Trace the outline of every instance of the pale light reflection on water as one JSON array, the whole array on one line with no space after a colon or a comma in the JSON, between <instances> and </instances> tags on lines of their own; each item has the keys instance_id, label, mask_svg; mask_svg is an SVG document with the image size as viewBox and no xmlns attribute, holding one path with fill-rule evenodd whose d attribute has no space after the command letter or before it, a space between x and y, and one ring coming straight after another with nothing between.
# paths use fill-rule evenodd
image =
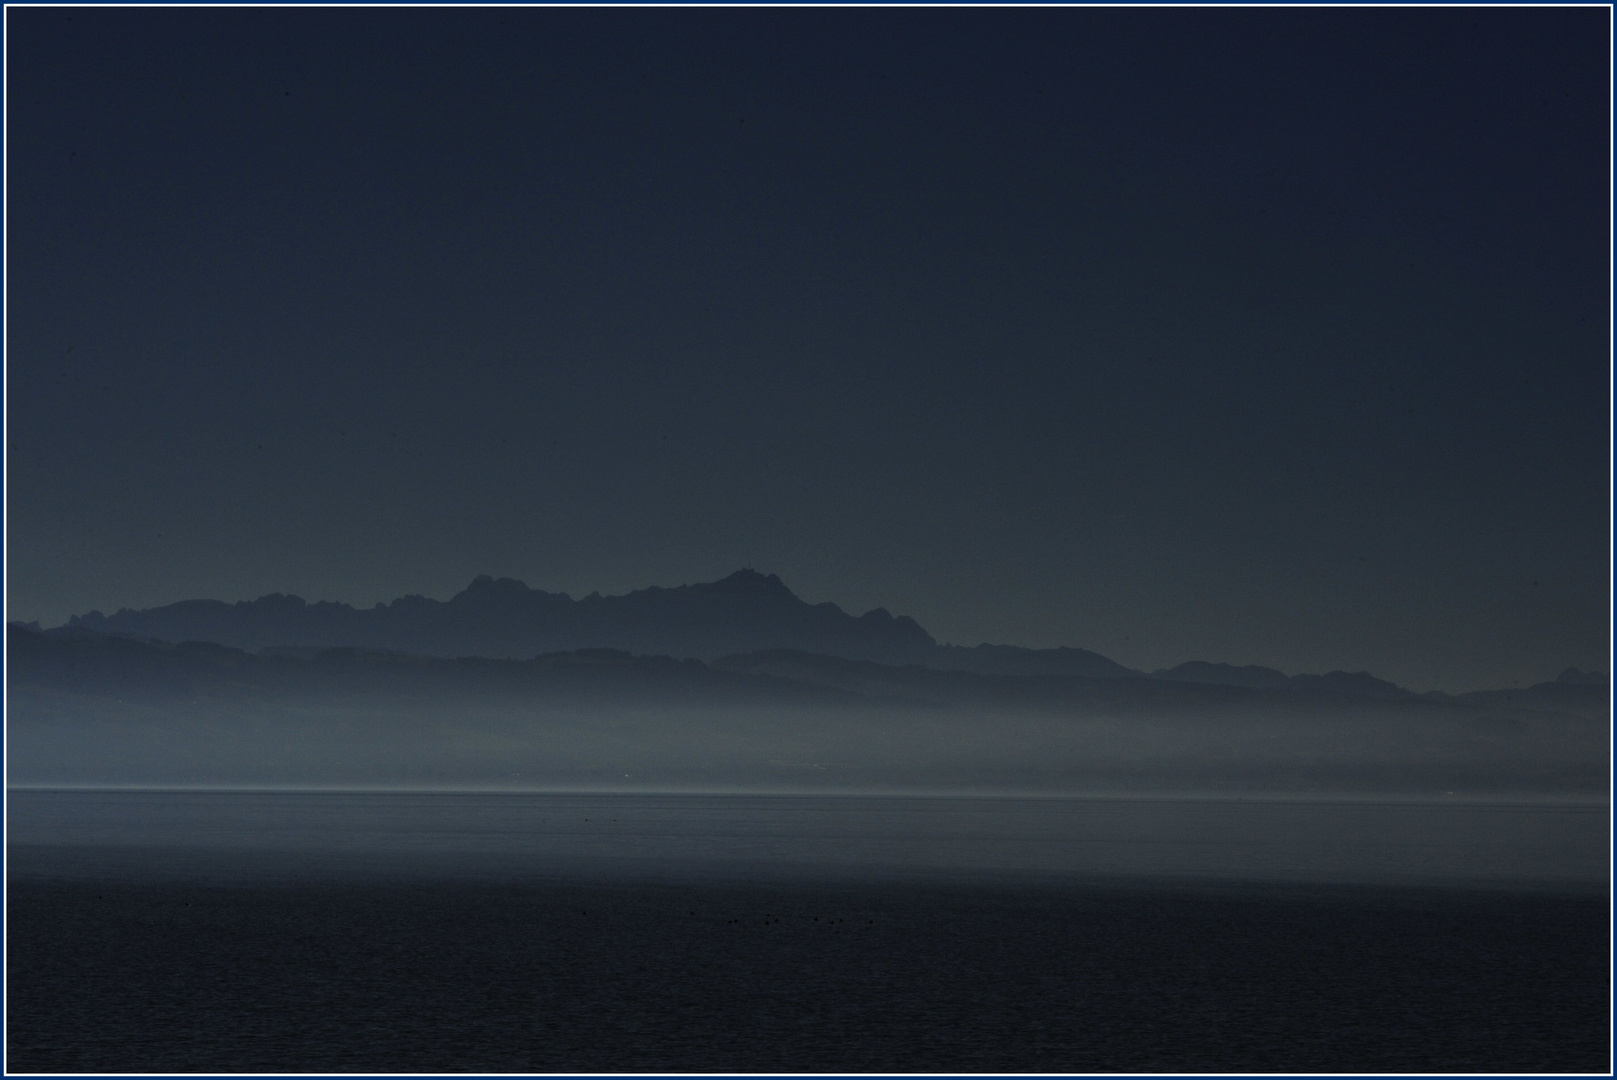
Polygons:
<instances>
[{"instance_id":1,"label":"pale light reflection on water","mask_svg":"<svg viewBox=\"0 0 1617 1080\"><path fill-rule=\"evenodd\" d=\"M1604 805L1207 799L28 790L9 793L7 1068L24 1072L932 1072L1597 1072L1610 1065L1608 814Z\"/></svg>"},{"instance_id":2,"label":"pale light reflection on water","mask_svg":"<svg viewBox=\"0 0 1617 1080\"><path fill-rule=\"evenodd\" d=\"M1605 804L1273 799L574 794L451 792L12 790L8 795L8 849L12 873L97 864L153 872L201 863L256 874L426 873L431 875L724 877L1023 876L1069 879L1146 876L1296 882L1599 884L1609 873L1609 809Z\"/></svg>"}]
</instances>

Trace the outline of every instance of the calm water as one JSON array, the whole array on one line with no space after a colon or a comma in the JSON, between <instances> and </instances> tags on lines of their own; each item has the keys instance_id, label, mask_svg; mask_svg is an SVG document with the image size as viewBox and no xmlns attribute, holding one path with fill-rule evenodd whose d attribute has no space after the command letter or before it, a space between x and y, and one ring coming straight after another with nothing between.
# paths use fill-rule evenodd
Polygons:
<instances>
[{"instance_id":1,"label":"calm water","mask_svg":"<svg viewBox=\"0 0 1617 1080\"><path fill-rule=\"evenodd\" d=\"M1605 1071L1609 1065L1609 922L1605 807L1119 801L580 796L13 792L9 799L7 1066L11 1071Z\"/></svg>"}]
</instances>

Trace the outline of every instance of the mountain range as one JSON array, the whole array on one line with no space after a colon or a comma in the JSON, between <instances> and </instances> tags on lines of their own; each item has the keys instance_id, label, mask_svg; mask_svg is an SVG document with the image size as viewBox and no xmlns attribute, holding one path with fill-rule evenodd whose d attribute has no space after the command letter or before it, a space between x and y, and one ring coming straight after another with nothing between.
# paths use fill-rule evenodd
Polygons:
<instances>
[{"instance_id":1,"label":"mountain range","mask_svg":"<svg viewBox=\"0 0 1617 1080\"><path fill-rule=\"evenodd\" d=\"M447 602L411 597L365 610L277 595L242 604L195 601L108 616L92 613L50 630L12 622L6 636L8 774L13 784L507 786L545 789L967 791L1029 792L1186 791L1590 797L1608 789L1610 690L1605 677L1577 671L1536 687L1458 695L1414 693L1363 672L1287 675L1273 669L1202 662L1142 673L1086 650L942 645L911 619L804 603L775 577L745 571L715 583L578 600L484 577Z\"/></svg>"},{"instance_id":2,"label":"mountain range","mask_svg":"<svg viewBox=\"0 0 1617 1080\"><path fill-rule=\"evenodd\" d=\"M527 660L434 657L348 647L303 651L291 647L254 653L209 642L166 643L84 631L48 632L12 623L7 629L7 668L13 691L34 688L134 701L250 698L256 700L532 701L577 698L658 703L908 707L1080 714L1212 713L1231 708L1303 715L1346 708L1428 713L1434 709L1481 709L1495 714L1539 712L1603 719L1610 714L1606 683L1570 681L1460 695L1416 694L1359 672L1297 677L1260 687L1213 679L1204 681L1140 674L1096 676L1031 673L1010 674L879 663L780 648L732 655L709 662L599 648L540 654Z\"/></svg>"},{"instance_id":3,"label":"mountain range","mask_svg":"<svg viewBox=\"0 0 1617 1080\"><path fill-rule=\"evenodd\" d=\"M251 651L352 647L443 657L527 658L540 653L596 648L706 660L760 648L781 647L895 663L925 662L940 649L934 638L913 621L878 608L855 618L830 602L811 606L793 594L778 577L743 569L719 581L671 588L652 587L613 597L593 593L581 599L531 588L513 579L481 576L446 602L412 594L368 609L330 602L312 603L279 593L232 604L211 600L192 600L144 610L123 609L108 617L96 612L70 619L67 628L145 639L212 642Z\"/></svg>"},{"instance_id":4,"label":"mountain range","mask_svg":"<svg viewBox=\"0 0 1617 1080\"><path fill-rule=\"evenodd\" d=\"M123 609L109 616L95 610L42 633L52 637L107 636L168 643L205 642L268 656L308 658L330 649L383 651L424 657L514 659L595 649L712 662L742 656L815 656L821 677L832 660L1000 677L1049 677L1185 683L1263 691L1304 690L1391 701L1421 696L1364 672L1287 675L1271 668L1193 661L1146 674L1082 648L1034 649L988 643L972 647L941 644L914 620L877 608L856 617L832 603L808 604L775 576L744 568L718 581L669 588L651 587L616 596L589 595L580 599L536 589L512 579L481 576L446 602L414 594L366 609L275 593L250 601L190 600L150 609ZM1481 691L1452 698L1479 704L1588 713L1606 705L1607 677L1569 669L1558 681L1522 690ZM1450 700L1452 696L1434 693L1428 699Z\"/></svg>"}]
</instances>

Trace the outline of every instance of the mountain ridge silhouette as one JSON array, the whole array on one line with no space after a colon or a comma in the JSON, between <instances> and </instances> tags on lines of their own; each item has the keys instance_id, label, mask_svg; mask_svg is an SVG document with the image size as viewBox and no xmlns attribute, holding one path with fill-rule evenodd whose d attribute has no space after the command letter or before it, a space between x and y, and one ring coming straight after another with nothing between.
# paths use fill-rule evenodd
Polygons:
<instances>
[{"instance_id":1,"label":"mountain ridge silhouette","mask_svg":"<svg viewBox=\"0 0 1617 1080\"><path fill-rule=\"evenodd\" d=\"M918 662L937 647L933 638L910 617L895 617L880 607L857 617L830 603L811 605L798 598L776 576L743 569L719 581L667 588L655 586L616 596L589 595L579 599L531 588L519 580L483 575L445 602L413 594L366 609L328 601L312 603L277 592L249 601L189 600L145 610L123 609L108 617L97 611L69 619L67 628L168 641L203 640L254 651L268 647L363 647L431 656L523 657L582 648L616 648L635 653L706 659L768 646L794 647L891 662Z\"/></svg>"},{"instance_id":2,"label":"mountain ridge silhouette","mask_svg":"<svg viewBox=\"0 0 1617 1080\"><path fill-rule=\"evenodd\" d=\"M12 690L40 689L132 701L264 699L288 701L417 702L433 699L521 704L563 698L658 703L853 706L1041 712L1067 714L1232 716L1231 709L1315 719L1349 710L1393 710L1402 715L1492 714L1497 717L1552 713L1609 721L1609 686L1595 683L1544 683L1525 689L1418 695L1360 672L1294 676L1277 685L1256 687L1135 673L1125 676L982 672L914 664L897 665L782 649L731 655L708 662L598 647L546 653L522 660L481 657L436 657L351 646L252 652L211 642L162 643L74 628L48 632L13 622L7 626L6 650Z\"/></svg>"},{"instance_id":3,"label":"mountain ridge silhouette","mask_svg":"<svg viewBox=\"0 0 1617 1080\"><path fill-rule=\"evenodd\" d=\"M581 598L532 588L518 579L481 575L446 601L410 594L367 608L273 592L250 601L186 600L149 609L122 609L110 616L94 610L44 632L53 636L91 634L170 642L209 642L255 653L307 657L328 649L357 649L444 658L525 659L540 655L597 649L705 661L783 650L853 661L969 672L987 676L1050 676L1155 680L1258 689L1303 689L1391 699L1418 695L1364 672L1287 675L1271 668L1193 661L1151 672L1136 671L1090 650L1066 647L1041 649L983 643L972 647L940 643L910 616L895 616L881 606L855 616L830 601L812 605L798 597L778 576L746 568L713 582L649 587L610 597L594 592ZM1525 695L1548 702L1581 701L1609 683L1606 676L1569 669L1556 683L1517 691L1473 691L1519 700Z\"/></svg>"},{"instance_id":4,"label":"mountain ridge silhouette","mask_svg":"<svg viewBox=\"0 0 1617 1080\"><path fill-rule=\"evenodd\" d=\"M521 657L586 648L618 648L632 653L708 659L771 648L787 648L884 663L926 663L951 655L960 666L1002 667L1031 662L1008 646L984 646L976 650L941 645L913 619L878 607L856 616L831 603L810 604L795 595L777 576L743 568L716 582L650 587L615 596L593 593L581 598L534 589L515 579L481 575L447 601L412 594L367 608L274 593L249 601L188 600L149 609L123 609L109 616L97 611L75 616L55 631L82 631L164 641L206 640L245 650L362 647L431 656ZM1085 650L1019 650L1026 654L1049 653L1033 666L1072 667L1075 674L1125 673L1129 670Z\"/></svg>"}]
</instances>

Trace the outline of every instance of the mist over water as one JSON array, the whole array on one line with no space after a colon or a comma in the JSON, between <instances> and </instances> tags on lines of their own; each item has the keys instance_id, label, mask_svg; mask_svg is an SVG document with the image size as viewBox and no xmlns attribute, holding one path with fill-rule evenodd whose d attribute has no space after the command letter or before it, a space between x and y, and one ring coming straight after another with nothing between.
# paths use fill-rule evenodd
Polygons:
<instances>
[{"instance_id":1,"label":"mist over water","mask_svg":"<svg viewBox=\"0 0 1617 1080\"><path fill-rule=\"evenodd\" d=\"M1352 707L1324 715L1099 711L888 705L731 706L552 697L520 705L477 696L412 704L381 698L135 700L13 688L8 803L8 1062L13 1071L935 1072L1234 1071L1598 1071L1609 1063L1609 832L1606 724L1590 717Z\"/></svg>"},{"instance_id":2,"label":"mist over water","mask_svg":"<svg viewBox=\"0 0 1617 1080\"><path fill-rule=\"evenodd\" d=\"M456 667L382 658L264 663L215 651L202 677L164 681L187 650L92 642L12 683L8 705L8 1067L23 1071L1394 1071L1600 1070L1609 1048L1609 724L1602 716L1312 692L1294 697L1136 681L985 680L914 669L854 670L871 693L618 654L604 673L588 655L550 675L516 664ZM110 657L91 679L77 660L101 648Z\"/></svg>"},{"instance_id":3,"label":"mist over water","mask_svg":"<svg viewBox=\"0 0 1617 1080\"><path fill-rule=\"evenodd\" d=\"M1409 713L1371 706L1323 716L1220 710L1198 715L1103 713L1068 715L913 706L873 708L614 706L591 700L514 706L475 700L414 705L374 702L142 702L14 692L8 734L11 784L45 785L471 788L565 790L979 794L1258 794L1506 798L1604 798L1608 789L1609 725L1596 719L1554 714L1502 715L1460 710Z\"/></svg>"},{"instance_id":4,"label":"mist over water","mask_svg":"<svg viewBox=\"0 0 1617 1080\"><path fill-rule=\"evenodd\" d=\"M197 873L229 879L328 879L334 876L692 880L1018 880L1072 882L1145 877L1237 881L1443 884L1596 888L1606 879L1609 847L1608 812L1602 804L1367 800L967 797L790 795L14 790L7 799L12 872L77 875L98 866L137 876L174 877Z\"/></svg>"},{"instance_id":5,"label":"mist over water","mask_svg":"<svg viewBox=\"0 0 1617 1080\"><path fill-rule=\"evenodd\" d=\"M1609 1039L1609 714L1601 685L1551 685L1462 699L1422 697L1362 674L1299 677L1265 689L1087 670L1105 658L988 650L987 660L1062 667L1010 672L886 665L777 649L704 663L591 648L521 660L433 658L341 648L294 656L11 627L8 631L8 1066L17 1071L702 1071L1506 1071L1603 1068Z\"/></svg>"},{"instance_id":6,"label":"mist over water","mask_svg":"<svg viewBox=\"0 0 1617 1080\"><path fill-rule=\"evenodd\" d=\"M1599 1071L1609 1054L1608 817L1603 805L1367 800L927 797L254 791L10 791L8 1068L25 1071L648 1071L652 1072Z\"/></svg>"}]
</instances>

